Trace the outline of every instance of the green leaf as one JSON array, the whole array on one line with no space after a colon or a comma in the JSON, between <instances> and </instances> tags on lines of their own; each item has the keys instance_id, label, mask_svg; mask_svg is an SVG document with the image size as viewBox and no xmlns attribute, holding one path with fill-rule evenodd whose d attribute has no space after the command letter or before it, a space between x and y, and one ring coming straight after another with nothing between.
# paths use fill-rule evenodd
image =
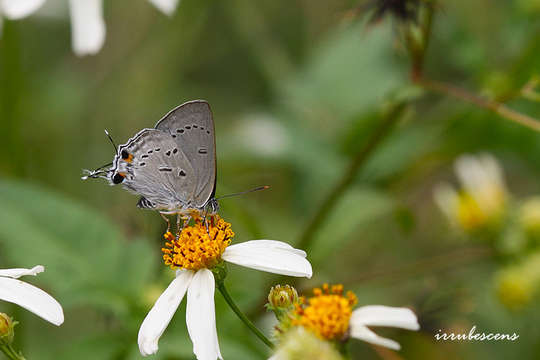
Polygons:
<instances>
[{"instance_id":1,"label":"green leaf","mask_svg":"<svg viewBox=\"0 0 540 360\"><path fill-rule=\"evenodd\" d=\"M0 232L1 248L5 265L15 267L30 267L40 263L46 267L45 273L40 275L37 281L45 283L65 307L91 304L117 312L125 312L131 302L136 300L149 276L154 257L147 243L139 240L130 242L123 238L117 228L97 212L59 194L31 184L0 181Z\"/></svg>"},{"instance_id":2,"label":"green leaf","mask_svg":"<svg viewBox=\"0 0 540 360\"><path fill-rule=\"evenodd\" d=\"M304 71L286 85L286 100L293 109L305 114L307 118L312 117L318 118L326 131L336 127L335 123L328 127L328 120L341 120L348 119L362 112L379 103L389 92L398 88L404 83L405 77L404 68L396 64L396 59L391 45L393 36L390 24L382 24L371 27L363 23L357 23L353 25L343 26L332 32L312 56Z\"/></svg>"},{"instance_id":3,"label":"green leaf","mask_svg":"<svg viewBox=\"0 0 540 360\"><path fill-rule=\"evenodd\" d=\"M361 236L357 233L353 233L354 230L382 216L390 213L394 207L394 202L390 197L381 192L367 188L356 188L348 191L346 195L339 202L333 211L327 215L329 218L325 220L325 224L318 234L315 238L308 256L313 264L317 264L342 247L350 241L358 241Z\"/></svg>"}]
</instances>

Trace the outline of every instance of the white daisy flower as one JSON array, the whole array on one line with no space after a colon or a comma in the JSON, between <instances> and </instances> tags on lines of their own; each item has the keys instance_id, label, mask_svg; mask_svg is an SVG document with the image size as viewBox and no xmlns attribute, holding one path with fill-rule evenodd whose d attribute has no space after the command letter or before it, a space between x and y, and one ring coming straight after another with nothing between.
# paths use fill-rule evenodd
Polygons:
<instances>
[{"instance_id":1,"label":"white daisy flower","mask_svg":"<svg viewBox=\"0 0 540 360\"><path fill-rule=\"evenodd\" d=\"M455 171L462 187L458 192L450 184L440 184L434 190L434 198L436 203L451 222L467 231L477 229L498 221L504 212L508 196L501 168L495 158L487 153L476 156L464 155L458 158L455 163Z\"/></svg>"},{"instance_id":2,"label":"white daisy flower","mask_svg":"<svg viewBox=\"0 0 540 360\"><path fill-rule=\"evenodd\" d=\"M64 316L62 307L55 299L41 289L17 279L22 276L30 275L34 276L44 271L44 266L38 265L31 269L17 268L0 270L0 300L2 300L16 304L32 312L42 318L58 326L64 322Z\"/></svg>"},{"instance_id":3,"label":"white daisy flower","mask_svg":"<svg viewBox=\"0 0 540 360\"><path fill-rule=\"evenodd\" d=\"M70 0L70 14L72 29L72 44L75 54L79 56L90 55L96 54L102 47L105 41L106 29L105 23L103 17L103 0ZM154 6L167 15L171 16L177 6L179 0L149 0ZM19 0L11 0L14 1L21 1Z\"/></svg>"},{"instance_id":4,"label":"white daisy flower","mask_svg":"<svg viewBox=\"0 0 540 360\"><path fill-rule=\"evenodd\" d=\"M370 343L387 347L398 351L401 347L396 341L379 336L368 327L375 326L394 327L411 330L420 330L416 315L409 308L400 308L377 305L364 306L353 310L357 302L356 296L350 291L344 296L342 285L329 286L325 283L322 288L314 288L314 296L308 299L302 304L297 307L291 315L292 321L284 323L282 331L291 326L300 326L310 331L323 340L342 342L350 338L362 340ZM285 356L278 359L287 359Z\"/></svg>"},{"instance_id":5,"label":"white daisy flower","mask_svg":"<svg viewBox=\"0 0 540 360\"><path fill-rule=\"evenodd\" d=\"M14 20L23 18L29 15L35 11L42 6L45 0L0 0L0 35L1 33L2 17L4 16L9 19Z\"/></svg>"},{"instance_id":6,"label":"white daisy flower","mask_svg":"<svg viewBox=\"0 0 540 360\"><path fill-rule=\"evenodd\" d=\"M229 246L231 239L234 235L229 224L216 216L211 223L208 231L201 221L190 227L183 229L177 241L171 233L164 234L168 242L163 250L165 264L176 270L176 277L158 299L142 323L138 336L139 350L144 356L156 353L158 349L158 342L187 291L186 321L189 335L193 344L193 351L198 360L215 360L222 357L220 352L216 327L214 299L215 282L214 275L210 269L224 261L266 272L308 278L312 276L312 269L304 251L296 249L283 242L271 240L254 240Z\"/></svg>"}]
</instances>

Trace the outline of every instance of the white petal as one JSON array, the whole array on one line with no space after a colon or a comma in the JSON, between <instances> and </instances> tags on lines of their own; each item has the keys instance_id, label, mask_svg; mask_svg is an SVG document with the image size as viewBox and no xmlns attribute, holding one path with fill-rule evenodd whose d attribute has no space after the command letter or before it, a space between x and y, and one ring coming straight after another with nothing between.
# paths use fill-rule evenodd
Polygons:
<instances>
[{"instance_id":1,"label":"white petal","mask_svg":"<svg viewBox=\"0 0 540 360\"><path fill-rule=\"evenodd\" d=\"M0 277L0 299L6 301L14 303L30 311L44 319L58 326L64 322L64 316L62 307L56 300L44 291L34 286L16 279L5 277Z\"/></svg>"},{"instance_id":2,"label":"white petal","mask_svg":"<svg viewBox=\"0 0 540 360\"><path fill-rule=\"evenodd\" d=\"M459 157L456 161L454 165L456 174L460 182L467 192L468 192L472 195L483 188L482 187L486 181L486 177L481 163L477 157L469 155L464 155Z\"/></svg>"},{"instance_id":3,"label":"white petal","mask_svg":"<svg viewBox=\"0 0 540 360\"><path fill-rule=\"evenodd\" d=\"M45 0L0 0L0 12L5 14L6 17L10 19L19 19L29 15L35 11L42 6Z\"/></svg>"},{"instance_id":4,"label":"white petal","mask_svg":"<svg viewBox=\"0 0 540 360\"><path fill-rule=\"evenodd\" d=\"M498 184L502 186L504 183L504 178L502 170L497 160L490 154L486 153L479 155L479 161L482 165L483 170L485 174L485 177Z\"/></svg>"},{"instance_id":5,"label":"white petal","mask_svg":"<svg viewBox=\"0 0 540 360\"><path fill-rule=\"evenodd\" d=\"M30 275L34 276L44 271L44 267L42 265L38 265L30 269L22 268L5 269L1 270L0 271L0 276L8 277L13 278L18 278L22 276Z\"/></svg>"},{"instance_id":6,"label":"white petal","mask_svg":"<svg viewBox=\"0 0 540 360\"><path fill-rule=\"evenodd\" d=\"M182 300L195 274L191 271L178 271L176 277L158 299L150 311L145 318L138 333L138 343L141 354L145 356L156 353L158 349L158 343L159 339L168 325Z\"/></svg>"},{"instance_id":7,"label":"white petal","mask_svg":"<svg viewBox=\"0 0 540 360\"><path fill-rule=\"evenodd\" d=\"M419 325L416 316L409 308L398 308L376 305L378 306L367 306L361 307L353 311L350 322L350 328L351 336L358 339L371 343L387 347L396 350L400 350L400 345L396 342L392 340L378 336L374 332L367 328L367 326L379 326L396 327L411 330L419 330Z\"/></svg>"},{"instance_id":8,"label":"white petal","mask_svg":"<svg viewBox=\"0 0 540 360\"><path fill-rule=\"evenodd\" d=\"M400 350L400 345L396 341L379 336L365 326L358 326L351 329L350 336L354 338L362 340L370 343L387 347L394 350Z\"/></svg>"},{"instance_id":9,"label":"white petal","mask_svg":"<svg viewBox=\"0 0 540 360\"><path fill-rule=\"evenodd\" d=\"M233 245L235 248L258 248L265 249L272 248L285 249L297 254L302 257L306 258L307 255L305 251L298 249L293 248L291 245L285 242L273 240L251 240L245 242Z\"/></svg>"},{"instance_id":10,"label":"white petal","mask_svg":"<svg viewBox=\"0 0 540 360\"><path fill-rule=\"evenodd\" d=\"M453 187L446 183L438 184L434 189L433 194L435 202L442 212L450 219L454 219L456 216L458 210L459 198L458 194Z\"/></svg>"},{"instance_id":11,"label":"white petal","mask_svg":"<svg viewBox=\"0 0 540 360\"><path fill-rule=\"evenodd\" d=\"M306 253L283 242L271 240L253 240L227 247L222 256L223 260L239 265L263 271L285 275L310 278L312 275L312 267L308 260L306 260Z\"/></svg>"},{"instance_id":12,"label":"white petal","mask_svg":"<svg viewBox=\"0 0 540 360\"><path fill-rule=\"evenodd\" d=\"M102 0L70 0L70 8L72 31L72 44L74 52L79 56L95 54L100 50L104 43L106 31L103 17Z\"/></svg>"},{"instance_id":13,"label":"white petal","mask_svg":"<svg viewBox=\"0 0 540 360\"><path fill-rule=\"evenodd\" d=\"M172 15L176 8L178 4L179 0L149 0L154 6L167 15Z\"/></svg>"},{"instance_id":14,"label":"white petal","mask_svg":"<svg viewBox=\"0 0 540 360\"><path fill-rule=\"evenodd\" d=\"M186 314L186 321L189 335L193 343L193 351L198 360L215 360L218 358L222 359L220 352L216 327L214 298L215 284L214 276L210 270L206 269L202 269L197 271L188 290Z\"/></svg>"},{"instance_id":15,"label":"white petal","mask_svg":"<svg viewBox=\"0 0 540 360\"><path fill-rule=\"evenodd\" d=\"M369 306L363 306L353 311L351 318L351 325L356 324L371 326L377 326L396 327L411 330L419 330L420 327L418 323L417 318L413 311L407 308L390 307L379 305L373 305Z\"/></svg>"}]
</instances>

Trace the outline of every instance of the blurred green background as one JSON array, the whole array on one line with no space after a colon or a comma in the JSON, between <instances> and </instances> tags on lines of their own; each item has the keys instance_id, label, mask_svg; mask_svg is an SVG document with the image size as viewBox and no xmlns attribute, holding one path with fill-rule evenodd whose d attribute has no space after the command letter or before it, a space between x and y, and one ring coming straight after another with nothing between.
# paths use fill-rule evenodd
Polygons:
<instances>
[{"instance_id":1,"label":"blurred green background","mask_svg":"<svg viewBox=\"0 0 540 360\"><path fill-rule=\"evenodd\" d=\"M136 209L137 197L101 181L80 181L83 168L95 168L112 160L113 150L102 130L107 129L120 144L142 128L151 126L172 107L192 99L206 99L212 106L217 133L218 196L267 184L272 189L221 201L221 215L232 224L236 241L265 238L297 243L312 216L366 143L392 103L405 103L396 126L370 155L348 189L324 217L307 254L314 267L314 278L296 283L301 292L324 282L341 283L358 295L360 305L375 304L413 307L423 328L418 332L376 329L401 343L403 350L390 356L360 341L351 341L352 359L509 359L537 359L540 355L540 308L535 301L515 311L505 308L495 294L493 276L504 264L487 243L467 241L452 231L432 200L433 186L442 180L455 181L451 163L462 153L491 152L502 162L509 191L517 198L540 193L540 134L461 101L422 91L409 83L409 60L398 35L399 24L388 17L366 25L367 12L350 13L363 3L356 1L317 1L183 0L172 18L165 17L146 1L105 1L106 45L97 56L78 58L71 52L68 10L63 1L51 1L35 14L20 21L4 21L0 47L0 268L44 265L47 271L31 281L48 291L63 304L67 321L58 328L15 306L2 302L0 309L18 319L16 345L30 359L138 359L137 331L146 313L174 274L162 264L160 251L165 224L157 213ZM471 89L483 95L510 100L510 107L539 118L539 104L513 95L540 69L540 3L536 0L502 1L441 1L436 8L424 72L429 76ZM263 344L251 335L216 293L217 329L225 359L265 359L269 355ZM261 306L275 276L230 265L227 282L234 298L261 326L270 329L270 318ZM162 337L156 359L193 359L192 347L185 328L185 301ZM517 342L436 342L433 336L438 329L467 332L474 325L482 332L519 333Z\"/></svg>"}]
</instances>

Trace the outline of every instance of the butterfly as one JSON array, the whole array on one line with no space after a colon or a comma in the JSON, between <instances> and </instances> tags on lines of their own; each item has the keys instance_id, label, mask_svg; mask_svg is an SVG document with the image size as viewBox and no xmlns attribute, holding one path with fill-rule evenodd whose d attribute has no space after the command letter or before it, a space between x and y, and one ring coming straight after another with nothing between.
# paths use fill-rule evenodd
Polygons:
<instances>
[{"instance_id":1,"label":"butterfly","mask_svg":"<svg viewBox=\"0 0 540 360\"><path fill-rule=\"evenodd\" d=\"M204 214L205 220L207 214L214 215L219 208L215 195L216 185L216 153L214 121L209 104L203 100L193 100L174 108L158 121L153 129L145 128L138 132L125 143L117 147L107 133L116 150L113 162L92 171L87 170L83 180L90 178L105 178L112 185L121 185L129 191L141 196L137 204L138 208L157 210L167 222L169 232L170 224L166 215L177 215L177 227L180 232L180 218L184 219L184 225L192 216Z\"/></svg>"}]
</instances>

